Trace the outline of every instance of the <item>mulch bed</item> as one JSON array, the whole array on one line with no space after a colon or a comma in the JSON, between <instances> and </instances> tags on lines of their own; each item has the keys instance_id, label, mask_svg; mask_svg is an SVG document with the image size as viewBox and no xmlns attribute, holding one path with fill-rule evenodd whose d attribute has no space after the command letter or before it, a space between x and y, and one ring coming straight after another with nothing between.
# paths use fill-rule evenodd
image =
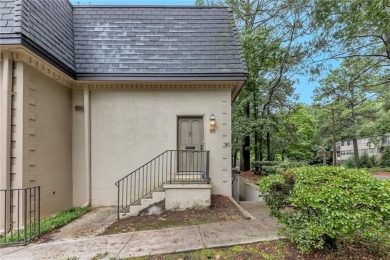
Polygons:
<instances>
[{"instance_id":1,"label":"mulch bed","mask_svg":"<svg viewBox=\"0 0 390 260\"><path fill-rule=\"evenodd\" d=\"M240 176L244 177L248 180L253 183L255 183L264 176L257 174L256 175L254 171L250 170L249 171L241 172L240 171Z\"/></svg>"},{"instance_id":2,"label":"mulch bed","mask_svg":"<svg viewBox=\"0 0 390 260\"><path fill-rule=\"evenodd\" d=\"M210 208L204 209L192 209L181 211L166 211L160 215L141 215L119 220L115 222L104 231L101 235L104 235L145 230L151 230L172 227L191 225L203 224L219 222L239 220L242 219L240 212L235 205L231 202L229 198L221 195L211 195L211 204Z\"/></svg>"},{"instance_id":3,"label":"mulch bed","mask_svg":"<svg viewBox=\"0 0 390 260\"><path fill-rule=\"evenodd\" d=\"M386 171L377 171L379 172L375 172L374 175L385 176L390 176L390 172Z\"/></svg>"},{"instance_id":4,"label":"mulch bed","mask_svg":"<svg viewBox=\"0 0 390 260\"><path fill-rule=\"evenodd\" d=\"M337 251L319 250L314 251L311 253L302 255L298 250L297 247L286 240L278 240L280 241L262 242L223 248L208 249L196 251L165 255L151 256L137 259L151 259L155 260L176 259L184 260L201 259L217 259L221 260L226 259L256 259L301 260L331 260L335 259L339 260L354 259L364 260L379 259L385 259L387 258L377 256L357 246L349 245L343 245L339 247Z\"/></svg>"}]
</instances>

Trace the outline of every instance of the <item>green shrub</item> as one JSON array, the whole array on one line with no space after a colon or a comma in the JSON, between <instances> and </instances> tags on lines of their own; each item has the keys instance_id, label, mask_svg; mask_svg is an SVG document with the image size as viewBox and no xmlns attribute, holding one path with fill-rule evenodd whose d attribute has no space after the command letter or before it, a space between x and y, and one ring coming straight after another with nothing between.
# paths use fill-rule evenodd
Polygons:
<instances>
[{"instance_id":1,"label":"green shrub","mask_svg":"<svg viewBox=\"0 0 390 260\"><path fill-rule=\"evenodd\" d=\"M262 166L261 170L261 174L266 175L272 174L276 174L278 171L278 167L276 166Z\"/></svg>"},{"instance_id":2,"label":"green shrub","mask_svg":"<svg viewBox=\"0 0 390 260\"><path fill-rule=\"evenodd\" d=\"M374 167L378 166L378 162L376 156L377 155L371 155L370 158L370 162L371 160L372 167Z\"/></svg>"},{"instance_id":3,"label":"green shrub","mask_svg":"<svg viewBox=\"0 0 390 260\"><path fill-rule=\"evenodd\" d=\"M365 153L360 156L360 166L363 168L370 168L374 167L373 162L372 164L372 159L370 157L367 153Z\"/></svg>"},{"instance_id":4,"label":"green shrub","mask_svg":"<svg viewBox=\"0 0 390 260\"><path fill-rule=\"evenodd\" d=\"M264 167L269 166L274 166L280 163L281 162L275 161L256 161L252 162L252 168L256 174L264 173L263 170Z\"/></svg>"},{"instance_id":5,"label":"green shrub","mask_svg":"<svg viewBox=\"0 0 390 260\"><path fill-rule=\"evenodd\" d=\"M355 168L356 166L355 160L353 156L351 156L347 158L348 159L342 162L342 166L344 166L346 168Z\"/></svg>"},{"instance_id":6,"label":"green shrub","mask_svg":"<svg viewBox=\"0 0 390 260\"><path fill-rule=\"evenodd\" d=\"M390 182L380 180L361 170L351 169L346 169L342 167L301 167L288 170L284 173L267 176L259 181L260 189L271 210L271 215L276 216L281 224L281 231L293 242L297 244L301 252L307 252L316 248L335 248L338 242L345 241L372 245L372 248L381 249L383 253L390 249Z\"/></svg>"},{"instance_id":7,"label":"green shrub","mask_svg":"<svg viewBox=\"0 0 390 260\"><path fill-rule=\"evenodd\" d=\"M390 167L390 146L386 146L383 152L381 159L380 166L383 167Z\"/></svg>"},{"instance_id":8,"label":"green shrub","mask_svg":"<svg viewBox=\"0 0 390 260\"><path fill-rule=\"evenodd\" d=\"M303 162L290 162L270 161L256 161L252 163L253 170L257 173L260 174L260 173L265 175L274 174L282 170L288 169L289 168L296 167L307 166L307 163Z\"/></svg>"}]
</instances>

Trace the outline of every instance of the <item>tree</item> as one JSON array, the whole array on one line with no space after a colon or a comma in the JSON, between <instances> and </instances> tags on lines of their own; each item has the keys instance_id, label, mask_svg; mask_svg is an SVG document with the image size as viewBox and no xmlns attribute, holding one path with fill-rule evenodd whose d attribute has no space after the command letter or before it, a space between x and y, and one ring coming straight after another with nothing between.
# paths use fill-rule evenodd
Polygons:
<instances>
[{"instance_id":1,"label":"tree","mask_svg":"<svg viewBox=\"0 0 390 260\"><path fill-rule=\"evenodd\" d=\"M359 57L379 62L382 65L388 66L390 63L390 2L387 0L360 0L350 1L328 0L319 0L315 1L314 18L314 23L321 32L316 41L317 45L332 58Z\"/></svg>"},{"instance_id":2,"label":"tree","mask_svg":"<svg viewBox=\"0 0 390 260\"><path fill-rule=\"evenodd\" d=\"M237 25L240 30L249 72L249 78L246 85L234 105L234 111L246 111L246 113L239 112L239 114L244 115L252 128L251 133L245 137L242 151L254 150L254 160L263 160L263 142L265 143L267 160L273 160L275 156L275 149L283 143L277 136L273 136L276 118L280 124L280 118L273 116L281 111L291 109L295 97L293 84L297 81L293 77L302 72L303 62L309 52L303 37L308 33L310 1L270 1L266 0L260 1L249 1L227 0L226 2L233 11ZM251 156L247 152L243 157L244 161ZM249 137L253 138L252 146L249 141ZM240 135L235 132L233 127L233 135Z\"/></svg>"},{"instance_id":3,"label":"tree","mask_svg":"<svg viewBox=\"0 0 390 260\"><path fill-rule=\"evenodd\" d=\"M386 146L384 150L381 158L380 165L383 167L390 167L390 146Z\"/></svg>"},{"instance_id":4,"label":"tree","mask_svg":"<svg viewBox=\"0 0 390 260\"><path fill-rule=\"evenodd\" d=\"M317 121L314 115L309 112L310 107L299 103L295 105L294 111L288 116L287 121L291 124L290 127L292 128L286 130L286 137L289 141L286 148L286 154L288 158L295 160L302 161L302 160L307 161L313 159L315 152L313 149L315 141L315 135L317 131Z\"/></svg>"},{"instance_id":5,"label":"tree","mask_svg":"<svg viewBox=\"0 0 390 260\"><path fill-rule=\"evenodd\" d=\"M338 101L337 103L343 108L340 119L344 121L342 137L353 139L354 154L356 167L360 168L360 161L357 140L363 125L368 122L372 121L377 118L377 111L374 106L376 94L375 91L378 84L376 84L377 78L375 72L379 65L375 62L369 61L359 58L348 58L342 63L339 68L332 70L328 77L320 81L320 87L315 90L315 100L322 104Z\"/></svg>"}]
</instances>

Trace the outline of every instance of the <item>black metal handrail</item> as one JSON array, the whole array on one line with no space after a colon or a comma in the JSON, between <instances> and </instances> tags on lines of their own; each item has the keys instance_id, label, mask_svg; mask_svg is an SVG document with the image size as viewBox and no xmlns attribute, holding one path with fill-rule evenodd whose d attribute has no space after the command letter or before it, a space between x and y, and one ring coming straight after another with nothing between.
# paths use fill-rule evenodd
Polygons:
<instances>
[{"instance_id":1,"label":"black metal handrail","mask_svg":"<svg viewBox=\"0 0 390 260\"><path fill-rule=\"evenodd\" d=\"M184 183L205 182L209 183L209 151L199 150L167 150L124 177L115 183L118 189L117 200L117 216L119 220L119 214L129 209L129 206L140 200L144 196L154 191L166 183Z\"/></svg>"},{"instance_id":2,"label":"black metal handrail","mask_svg":"<svg viewBox=\"0 0 390 260\"><path fill-rule=\"evenodd\" d=\"M18 189L10 189L0 190L0 207L1 211L0 218L0 247L21 244L25 245L32 240L40 236L40 186L35 187Z\"/></svg>"}]
</instances>

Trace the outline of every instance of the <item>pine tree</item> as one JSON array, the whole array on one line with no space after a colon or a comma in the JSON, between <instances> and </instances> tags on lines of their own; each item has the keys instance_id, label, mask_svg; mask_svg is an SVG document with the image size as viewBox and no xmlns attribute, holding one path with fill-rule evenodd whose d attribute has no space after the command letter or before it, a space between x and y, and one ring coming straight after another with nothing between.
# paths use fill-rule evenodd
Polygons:
<instances>
[{"instance_id":1,"label":"pine tree","mask_svg":"<svg viewBox=\"0 0 390 260\"><path fill-rule=\"evenodd\" d=\"M381 164L379 164L383 167L390 167L390 146L386 146L383 152L381 159Z\"/></svg>"}]
</instances>

